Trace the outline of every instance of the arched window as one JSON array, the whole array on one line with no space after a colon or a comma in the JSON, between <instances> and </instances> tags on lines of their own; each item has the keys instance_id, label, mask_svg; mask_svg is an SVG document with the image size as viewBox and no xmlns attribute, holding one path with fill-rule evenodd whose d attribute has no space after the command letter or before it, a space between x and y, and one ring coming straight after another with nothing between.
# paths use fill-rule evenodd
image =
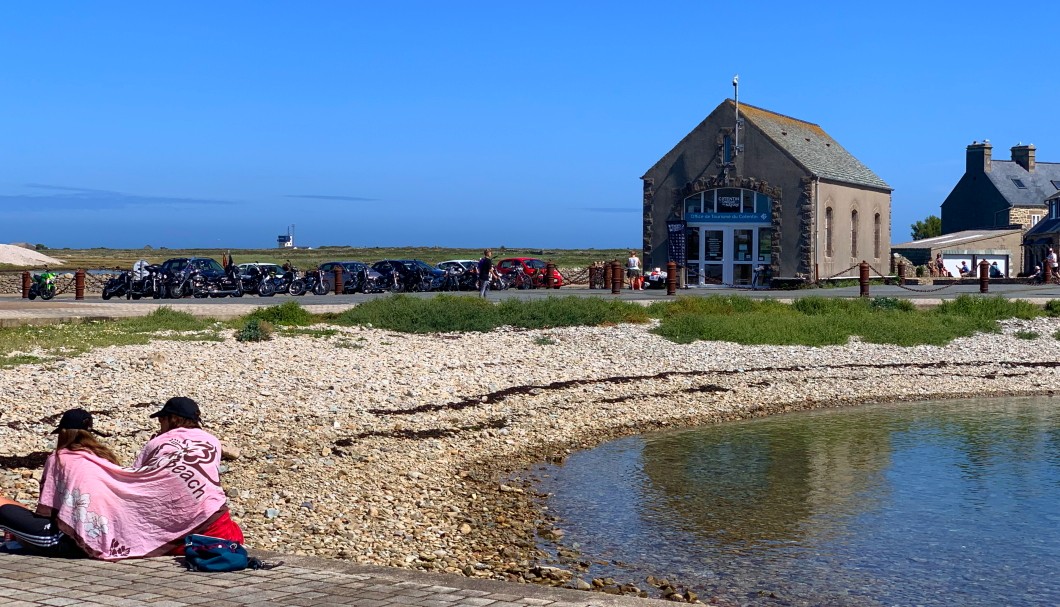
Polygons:
<instances>
[{"instance_id":1,"label":"arched window","mask_svg":"<svg viewBox=\"0 0 1060 607\"><path fill-rule=\"evenodd\" d=\"M881 216L879 212L874 215L874 257L878 259L881 257L881 244L882 240L881 236Z\"/></svg>"},{"instance_id":2,"label":"arched window","mask_svg":"<svg viewBox=\"0 0 1060 607\"><path fill-rule=\"evenodd\" d=\"M851 257L858 257L858 241L857 237L858 231L858 213L856 209L851 212Z\"/></svg>"},{"instance_id":3,"label":"arched window","mask_svg":"<svg viewBox=\"0 0 1060 607\"><path fill-rule=\"evenodd\" d=\"M833 211L831 207L827 207L825 213L825 254L828 258L833 256Z\"/></svg>"}]
</instances>

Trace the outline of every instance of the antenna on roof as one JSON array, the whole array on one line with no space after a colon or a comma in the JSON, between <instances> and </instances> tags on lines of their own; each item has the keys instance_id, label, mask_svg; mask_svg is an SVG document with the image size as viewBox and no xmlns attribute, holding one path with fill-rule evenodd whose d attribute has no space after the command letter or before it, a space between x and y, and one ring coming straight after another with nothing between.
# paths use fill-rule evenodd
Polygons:
<instances>
[{"instance_id":1,"label":"antenna on roof","mask_svg":"<svg viewBox=\"0 0 1060 607\"><path fill-rule=\"evenodd\" d=\"M733 159L739 154L740 149L739 138L739 134L741 123L739 112L738 89L739 77L737 73L733 78L732 82L734 89L735 113L735 143L733 151Z\"/></svg>"}]
</instances>

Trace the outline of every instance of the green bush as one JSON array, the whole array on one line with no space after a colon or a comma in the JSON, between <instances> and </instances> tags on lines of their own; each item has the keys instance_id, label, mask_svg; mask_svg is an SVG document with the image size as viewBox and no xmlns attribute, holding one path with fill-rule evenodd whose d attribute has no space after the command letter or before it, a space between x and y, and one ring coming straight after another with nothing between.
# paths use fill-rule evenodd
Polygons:
<instances>
[{"instance_id":1,"label":"green bush","mask_svg":"<svg viewBox=\"0 0 1060 607\"><path fill-rule=\"evenodd\" d=\"M1060 316L1060 300L1050 300L1045 304L1044 309L1046 315L1053 317Z\"/></svg>"},{"instance_id":2,"label":"green bush","mask_svg":"<svg viewBox=\"0 0 1060 607\"><path fill-rule=\"evenodd\" d=\"M279 305L256 309L245 317L248 319L256 319L266 321L274 325L291 326L305 326L313 323L313 319L311 314L296 302L289 301Z\"/></svg>"},{"instance_id":3,"label":"green bush","mask_svg":"<svg viewBox=\"0 0 1060 607\"><path fill-rule=\"evenodd\" d=\"M934 313L940 315L955 315L978 320L995 321L1010 318L1030 319L1042 315L1042 310L1033 304L1024 300L1010 300L1000 296L986 297L963 294L952 300L944 301L934 309Z\"/></svg>"},{"instance_id":4,"label":"green bush","mask_svg":"<svg viewBox=\"0 0 1060 607\"><path fill-rule=\"evenodd\" d=\"M368 325L397 331L417 333L466 331L484 332L505 325L527 328L547 328L560 326L591 325L625 322L646 322L648 314L642 306L618 300L574 297L550 298L535 301L507 300L497 305L478 297L443 295L431 298L418 298L406 295L396 295L363 303L336 316L331 322L342 325Z\"/></svg>"},{"instance_id":5,"label":"green bush","mask_svg":"<svg viewBox=\"0 0 1060 607\"><path fill-rule=\"evenodd\" d=\"M175 310L167 306L161 306L146 316L125 319L119 322L120 329L131 333L150 333L160 331L198 331L206 329L214 320L196 317L188 313Z\"/></svg>"},{"instance_id":6,"label":"green bush","mask_svg":"<svg viewBox=\"0 0 1060 607\"><path fill-rule=\"evenodd\" d=\"M241 342L253 342L266 341L271 339L273 331L273 325L267 321L256 318L250 318L245 322L243 327L236 334L236 339Z\"/></svg>"}]
</instances>

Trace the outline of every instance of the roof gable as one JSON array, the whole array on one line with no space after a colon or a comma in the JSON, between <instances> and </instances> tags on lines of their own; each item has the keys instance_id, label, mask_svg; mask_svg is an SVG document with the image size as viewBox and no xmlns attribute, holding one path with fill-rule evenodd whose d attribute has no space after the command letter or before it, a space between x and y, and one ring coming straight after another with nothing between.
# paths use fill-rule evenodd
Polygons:
<instances>
[{"instance_id":1,"label":"roof gable","mask_svg":"<svg viewBox=\"0 0 1060 607\"><path fill-rule=\"evenodd\" d=\"M741 103L740 114L813 175L824 179L888 190L893 189L870 169L858 160L830 136L818 125ZM735 105L733 101L727 100L723 104Z\"/></svg>"}]
</instances>

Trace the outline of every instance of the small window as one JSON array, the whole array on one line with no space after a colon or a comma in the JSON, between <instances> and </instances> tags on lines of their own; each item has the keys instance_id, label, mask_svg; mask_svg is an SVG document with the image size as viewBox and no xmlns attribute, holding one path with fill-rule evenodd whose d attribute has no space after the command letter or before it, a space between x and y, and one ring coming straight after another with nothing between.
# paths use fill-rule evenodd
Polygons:
<instances>
[{"instance_id":1,"label":"small window","mask_svg":"<svg viewBox=\"0 0 1060 607\"><path fill-rule=\"evenodd\" d=\"M1026 189L1026 186L1022 180L1014 178L1012 178L1012 181L1018 189Z\"/></svg>"},{"instance_id":2,"label":"small window","mask_svg":"<svg viewBox=\"0 0 1060 607\"><path fill-rule=\"evenodd\" d=\"M1030 217L1030 222L1031 226L1032 226L1038 223L1041 219L1041 215L1036 214L1032 214Z\"/></svg>"},{"instance_id":3,"label":"small window","mask_svg":"<svg viewBox=\"0 0 1060 607\"><path fill-rule=\"evenodd\" d=\"M1051 182L1054 187L1058 190L1060 190L1060 180L1052 180Z\"/></svg>"}]
</instances>

